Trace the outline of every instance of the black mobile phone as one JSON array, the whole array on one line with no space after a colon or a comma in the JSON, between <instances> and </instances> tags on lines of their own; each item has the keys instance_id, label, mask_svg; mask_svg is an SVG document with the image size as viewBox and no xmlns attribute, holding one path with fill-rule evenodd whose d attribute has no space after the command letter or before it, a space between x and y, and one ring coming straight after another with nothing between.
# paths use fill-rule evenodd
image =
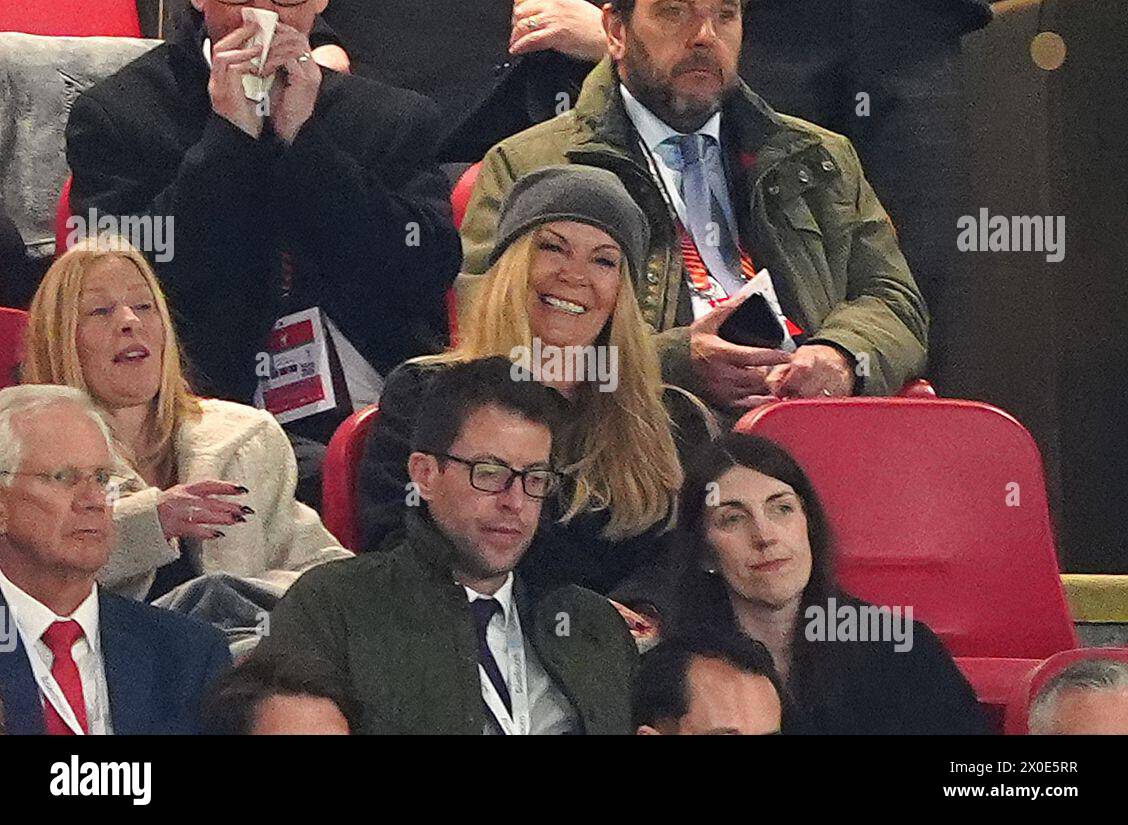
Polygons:
<instances>
[{"instance_id":1,"label":"black mobile phone","mask_svg":"<svg viewBox=\"0 0 1128 825\"><path fill-rule=\"evenodd\" d=\"M784 341L785 336L784 331L773 309L762 294L754 293L744 300L730 316L722 323L718 331L719 337L731 343L744 346L768 348L778 348Z\"/></svg>"}]
</instances>

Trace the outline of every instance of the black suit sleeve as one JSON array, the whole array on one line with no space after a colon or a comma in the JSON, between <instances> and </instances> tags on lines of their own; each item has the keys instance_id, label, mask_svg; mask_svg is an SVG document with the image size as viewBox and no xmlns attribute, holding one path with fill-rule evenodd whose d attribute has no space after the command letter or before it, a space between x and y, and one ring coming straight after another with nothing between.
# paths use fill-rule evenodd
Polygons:
<instances>
[{"instance_id":1,"label":"black suit sleeve","mask_svg":"<svg viewBox=\"0 0 1128 825\"><path fill-rule=\"evenodd\" d=\"M201 712L203 699L214 684L232 665L232 659L229 648L222 633L213 628L209 627L203 654L199 659L203 664L200 681L195 694L195 703L192 716L194 728L191 733L198 733L203 731Z\"/></svg>"},{"instance_id":2,"label":"black suit sleeve","mask_svg":"<svg viewBox=\"0 0 1128 825\"><path fill-rule=\"evenodd\" d=\"M214 112L209 114L199 140L186 151L172 181L154 194L151 171L137 165L134 140L124 134L100 100L87 93L77 98L66 128L67 156L74 178L70 198L73 213L84 216L91 207L102 214L173 217L176 247L168 266L159 266L165 285L177 286L180 279L186 279L185 287L200 287L208 274L195 266L208 249L222 249L225 253L248 247L245 239L261 233L261 206L269 190L274 150L268 142L257 140Z\"/></svg>"}]
</instances>

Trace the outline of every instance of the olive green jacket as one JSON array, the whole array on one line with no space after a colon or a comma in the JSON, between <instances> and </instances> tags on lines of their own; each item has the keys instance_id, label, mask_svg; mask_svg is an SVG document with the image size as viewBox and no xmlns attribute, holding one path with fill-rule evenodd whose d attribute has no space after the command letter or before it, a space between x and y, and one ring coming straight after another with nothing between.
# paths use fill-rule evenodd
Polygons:
<instances>
[{"instance_id":1,"label":"olive green jacket","mask_svg":"<svg viewBox=\"0 0 1128 825\"><path fill-rule=\"evenodd\" d=\"M287 652L323 658L347 675L350 690L363 706L363 732L374 734L482 734L485 722L478 663L478 642L466 592L451 575L451 543L417 513L408 514L405 538L393 551L367 554L352 559L324 564L303 574L271 614L269 628L254 656ZM533 601L518 579L514 589L526 643L531 643L543 668L576 708L586 734L631 734L630 698L637 665L637 650L625 622L606 598L572 585Z\"/></svg>"},{"instance_id":2,"label":"olive green jacket","mask_svg":"<svg viewBox=\"0 0 1128 825\"><path fill-rule=\"evenodd\" d=\"M775 113L744 84L723 108L722 133L727 171L743 244L758 268L768 267L785 313L809 335L808 343L829 343L853 356L859 376L858 391L871 395L889 395L924 370L929 318L924 302L899 248L892 223L863 175L857 155L849 139L796 118ZM486 260L493 246L500 205L514 182L524 174L551 164L580 163L606 168L616 173L651 221L652 237L647 270L634 285L645 319L657 331L666 379L700 393L689 365L687 325L693 320L674 217L649 170L637 134L624 109L614 66L606 59L588 75L574 109L502 141L486 154L462 227L464 261L459 283L461 298L486 269Z\"/></svg>"}]
</instances>

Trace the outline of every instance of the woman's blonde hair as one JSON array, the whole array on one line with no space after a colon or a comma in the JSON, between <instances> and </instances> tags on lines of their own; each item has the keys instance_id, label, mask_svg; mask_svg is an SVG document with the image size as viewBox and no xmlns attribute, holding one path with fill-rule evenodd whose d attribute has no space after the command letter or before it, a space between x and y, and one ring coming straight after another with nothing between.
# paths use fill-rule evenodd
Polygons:
<instances>
[{"instance_id":1,"label":"woman's blonde hair","mask_svg":"<svg viewBox=\"0 0 1128 825\"><path fill-rule=\"evenodd\" d=\"M660 367L650 332L640 313L625 254L620 261L620 286L614 310L595 343L617 348L618 387L612 392L601 392L593 381L580 381L572 407L579 412L555 450L574 486L561 521L566 522L583 512L609 509L610 519L602 534L613 541L638 535L662 520L668 528L675 513L676 496L682 481L682 470L671 431L672 423L663 401ZM487 273L470 298L463 317L474 321L461 326L458 345L442 354L415 359L416 363L434 364L452 363L499 355L510 358L516 348L532 351L533 339L527 308L537 228L533 228L511 244Z\"/></svg>"},{"instance_id":2,"label":"woman's blonde hair","mask_svg":"<svg viewBox=\"0 0 1128 825\"><path fill-rule=\"evenodd\" d=\"M183 420L200 415L198 399L192 394L184 377L179 347L166 300L152 268L142 253L121 236L104 234L80 240L52 264L38 288L30 306L21 381L28 384L56 384L70 386L84 391L100 404L104 403L88 386L82 371L77 345L81 295L86 275L99 262L112 257L132 262L148 286L165 330L160 383L149 421L148 443L152 448L147 456L125 455L135 464L171 461L176 432Z\"/></svg>"}]
</instances>

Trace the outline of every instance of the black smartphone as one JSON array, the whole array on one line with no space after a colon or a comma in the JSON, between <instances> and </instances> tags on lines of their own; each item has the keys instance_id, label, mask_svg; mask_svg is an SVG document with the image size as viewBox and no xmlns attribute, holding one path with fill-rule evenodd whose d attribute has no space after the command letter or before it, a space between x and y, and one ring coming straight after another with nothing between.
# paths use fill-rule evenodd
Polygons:
<instances>
[{"instance_id":1,"label":"black smartphone","mask_svg":"<svg viewBox=\"0 0 1128 825\"><path fill-rule=\"evenodd\" d=\"M778 348L784 341L785 336L784 331L773 309L762 294L753 293L720 325L718 336L731 343L744 346L767 348Z\"/></svg>"}]
</instances>

